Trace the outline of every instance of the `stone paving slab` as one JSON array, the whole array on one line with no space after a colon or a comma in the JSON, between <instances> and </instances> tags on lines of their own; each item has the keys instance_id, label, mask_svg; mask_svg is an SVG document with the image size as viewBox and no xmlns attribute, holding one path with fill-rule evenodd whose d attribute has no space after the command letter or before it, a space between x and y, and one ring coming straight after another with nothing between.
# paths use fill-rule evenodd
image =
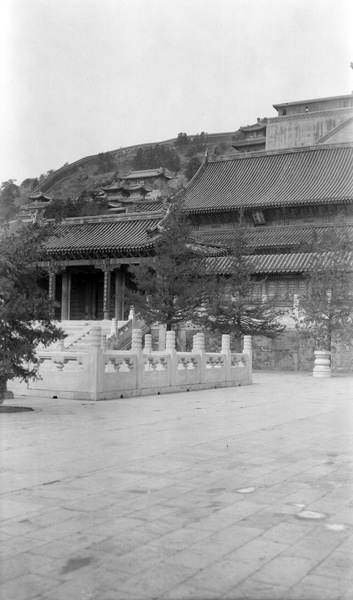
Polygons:
<instances>
[{"instance_id":1,"label":"stone paving slab","mask_svg":"<svg viewBox=\"0 0 353 600\"><path fill-rule=\"evenodd\" d=\"M1 487L0 494L0 600L226 600L352 600L353 592L353 376L343 376L320 380L306 374L255 372L254 385L95 403L41 398L15 398L6 404L32 406L33 412L0 414Z\"/></svg>"}]
</instances>

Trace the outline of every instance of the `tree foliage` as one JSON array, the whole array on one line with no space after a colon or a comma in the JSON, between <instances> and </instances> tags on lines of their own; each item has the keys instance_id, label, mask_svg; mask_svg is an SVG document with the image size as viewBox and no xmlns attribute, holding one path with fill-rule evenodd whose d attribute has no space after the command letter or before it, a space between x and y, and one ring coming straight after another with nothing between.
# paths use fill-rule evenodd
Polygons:
<instances>
[{"instance_id":1,"label":"tree foliage","mask_svg":"<svg viewBox=\"0 0 353 600\"><path fill-rule=\"evenodd\" d=\"M181 323L195 319L204 300L205 292L205 279L202 272L204 260L200 260L200 255L197 245L190 240L191 229L188 223L180 205L173 204L155 245L155 253L153 257L144 259L140 265L131 268L136 291L131 293L129 299L134 306L137 313L149 324L157 323L166 325L167 329L171 330Z\"/></svg>"},{"instance_id":2,"label":"tree foliage","mask_svg":"<svg viewBox=\"0 0 353 600\"><path fill-rule=\"evenodd\" d=\"M203 315L199 321L205 328L214 333L223 334L229 334L233 340L238 340L244 335L259 335L271 338L275 337L285 329L279 322L280 313L275 305L275 299L267 300L261 297L259 293L259 283L253 280L247 256L245 242L240 231L234 241L234 245L229 259L230 267L226 275L214 274L209 287L209 292L206 298Z\"/></svg>"},{"instance_id":3,"label":"tree foliage","mask_svg":"<svg viewBox=\"0 0 353 600\"><path fill-rule=\"evenodd\" d=\"M192 139L192 143L194 147L195 147L197 152L200 152L205 150L207 146L208 138L207 134L205 132L201 132L201 134L196 134Z\"/></svg>"},{"instance_id":4,"label":"tree foliage","mask_svg":"<svg viewBox=\"0 0 353 600\"><path fill-rule=\"evenodd\" d=\"M49 233L45 229L34 226L22 226L12 233L4 229L0 231L0 401L3 401L7 381L17 377L27 381L38 376L38 360L35 351L39 344L45 346L63 337L63 332L51 321L54 305L40 285L40 281L43 276L43 272L36 264L43 256L43 243Z\"/></svg>"},{"instance_id":5,"label":"tree foliage","mask_svg":"<svg viewBox=\"0 0 353 600\"><path fill-rule=\"evenodd\" d=\"M175 146L179 147L183 147L188 146L189 142L189 138L187 134L184 132L180 132L177 137L176 141L175 142Z\"/></svg>"},{"instance_id":6,"label":"tree foliage","mask_svg":"<svg viewBox=\"0 0 353 600\"><path fill-rule=\"evenodd\" d=\"M156 144L156 145L138 149L134 157L132 167L135 170L152 169L162 167L166 168L174 172L178 171L180 167L180 158L175 150L164 145L160 145Z\"/></svg>"},{"instance_id":7,"label":"tree foliage","mask_svg":"<svg viewBox=\"0 0 353 600\"><path fill-rule=\"evenodd\" d=\"M10 179L1 184L0 193L0 221L7 222L16 216L17 209L16 202L20 197L20 188L15 184L15 180Z\"/></svg>"},{"instance_id":8,"label":"tree foliage","mask_svg":"<svg viewBox=\"0 0 353 600\"><path fill-rule=\"evenodd\" d=\"M352 345L353 333L353 315L352 246L350 239L333 227L331 233L327 233L324 239L320 240L312 249L314 250L307 274L307 292L301 296L297 317L297 328L300 334L311 342L318 349L323 349L331 351L333 341Z\"/></svg>"},{"instance_id":9,"label":"tree foliage","mask_svg":"<svg viewBox=\"0 0 353 600\"><path fill-rule=\"evenodd\" d=\"M98 156L98 166L99 172L105 173L108 172L112 171L116 168L116 164L114 158L114 157L111 152L106 152L104 153L99 153Z\"/></svg>"},{"instance_id":10,"label":"tree foliage","mask_svg":"<svg viewBox=\"0 0 353 600\"><path fill-rule=\"evenodd\" d=\"M197 156L193 156L187 164L184 172L187 179L190 180L196 173L201 165L201 162Z\"/></svg>"},{"instance_id":11,"label":"tree foliage","mask_svg":"<svg viewBox=\"0 0 353 600\"><path fill-rule=\"evenodd\" d=\"M65 218L84 216L92 216L101 214L107 212L107 198L101 197L94 192L83 191L78 197L63 199L53 199L46 209L45 214L45 219L54 219L59 222Z\"/></svg>"}]
</instances>

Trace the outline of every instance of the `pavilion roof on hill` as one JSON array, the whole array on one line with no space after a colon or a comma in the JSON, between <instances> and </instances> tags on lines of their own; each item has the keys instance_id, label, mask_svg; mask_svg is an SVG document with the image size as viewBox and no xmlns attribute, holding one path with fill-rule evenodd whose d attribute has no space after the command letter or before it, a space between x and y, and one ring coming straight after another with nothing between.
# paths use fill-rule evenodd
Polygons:
<instances>
[{"instance_id":1,"label":"pavilion roof on hill","mask_svg":"<svg viewBox=\"0 0 353 600\"><path fill-rule=\"evenodd\" d=\"M267 121L265 122L258 121L258 122L252 125L244 126L240 127L239 129L245 133L249 132L265 130Z\"/></svg>"},{"instance_id":2,"label":"pavilion roof on hill","mask_svg":"<svg viewBox=\"0 0 353 600\"><path fill-rule=\"evenodd\" d=\"M121 179L128 180L142 179L151 178L155 178L161 176L163 176L168 179L173 179L172 175L165 169L162 167L155 169L149 169L137 171L131 171Z\"/></svg>"},{"instance_id":3,"label":"pavilion roof on hill","mask_svg":"<svg viewBox=\"0 0 353 600\"><path fill-rule=\"evenodd\" d=\"M195 176L186 187L185 206L188 213L198 213L228 211L245 208L291 207L309 205L349 203L353 201L353 144L337 144L276 151L269 151L239 154L207 160L207 157Z\"/></svg>"},{"instance_id":4,"label":"pavilion roof on hill","mask_svg":"<svg viewBox=\"0 0 353 600\"><path fill-rule=\"evenodd\" d=\"M52 199L53 198L49 196L44 194L43 192L37 192L39 193L34 193L28 196L28 199L34 202L45 202L47 203L51 201Z\"/></svg>"}]
</instances>

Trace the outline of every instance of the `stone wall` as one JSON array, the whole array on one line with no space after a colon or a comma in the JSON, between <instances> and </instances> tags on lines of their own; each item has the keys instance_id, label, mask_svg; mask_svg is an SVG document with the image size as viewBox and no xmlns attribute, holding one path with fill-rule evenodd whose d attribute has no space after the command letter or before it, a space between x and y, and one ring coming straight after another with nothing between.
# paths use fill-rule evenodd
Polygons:
<instances>
[{"instance_id":1,"label":"stone wall","mask_svg":"<svg viewBox=\"0 0 353 600\"><path fill-rule=\"evenodd\" d=\"M312 371L314 364L314 346L302 339L296 331L286 331L277 338L273 340L259 336L253 337L253 368L261 370ZM335 342L332 347L332 357L331 364L333 372L353 372L353 348Z\"/></svg>"}]
</instances>

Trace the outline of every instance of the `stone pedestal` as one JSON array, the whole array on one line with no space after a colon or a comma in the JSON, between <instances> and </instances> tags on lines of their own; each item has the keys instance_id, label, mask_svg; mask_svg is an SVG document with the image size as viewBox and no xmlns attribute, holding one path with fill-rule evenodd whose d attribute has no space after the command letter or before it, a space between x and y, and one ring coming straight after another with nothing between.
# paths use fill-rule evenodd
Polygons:
<instances>
[{"instance_id":1,"label":"stone pedestal","mask_svg":"<svg viewBox=\"0 0 353 600\"><path fill-rule=\"evenodd\" d=\"M330 365L330 360L331 352L324 350L318 350L314 352L315 358L315 365L313 371L313 377L331 377L332 373Z\"/></svg>"}]
</instances>

